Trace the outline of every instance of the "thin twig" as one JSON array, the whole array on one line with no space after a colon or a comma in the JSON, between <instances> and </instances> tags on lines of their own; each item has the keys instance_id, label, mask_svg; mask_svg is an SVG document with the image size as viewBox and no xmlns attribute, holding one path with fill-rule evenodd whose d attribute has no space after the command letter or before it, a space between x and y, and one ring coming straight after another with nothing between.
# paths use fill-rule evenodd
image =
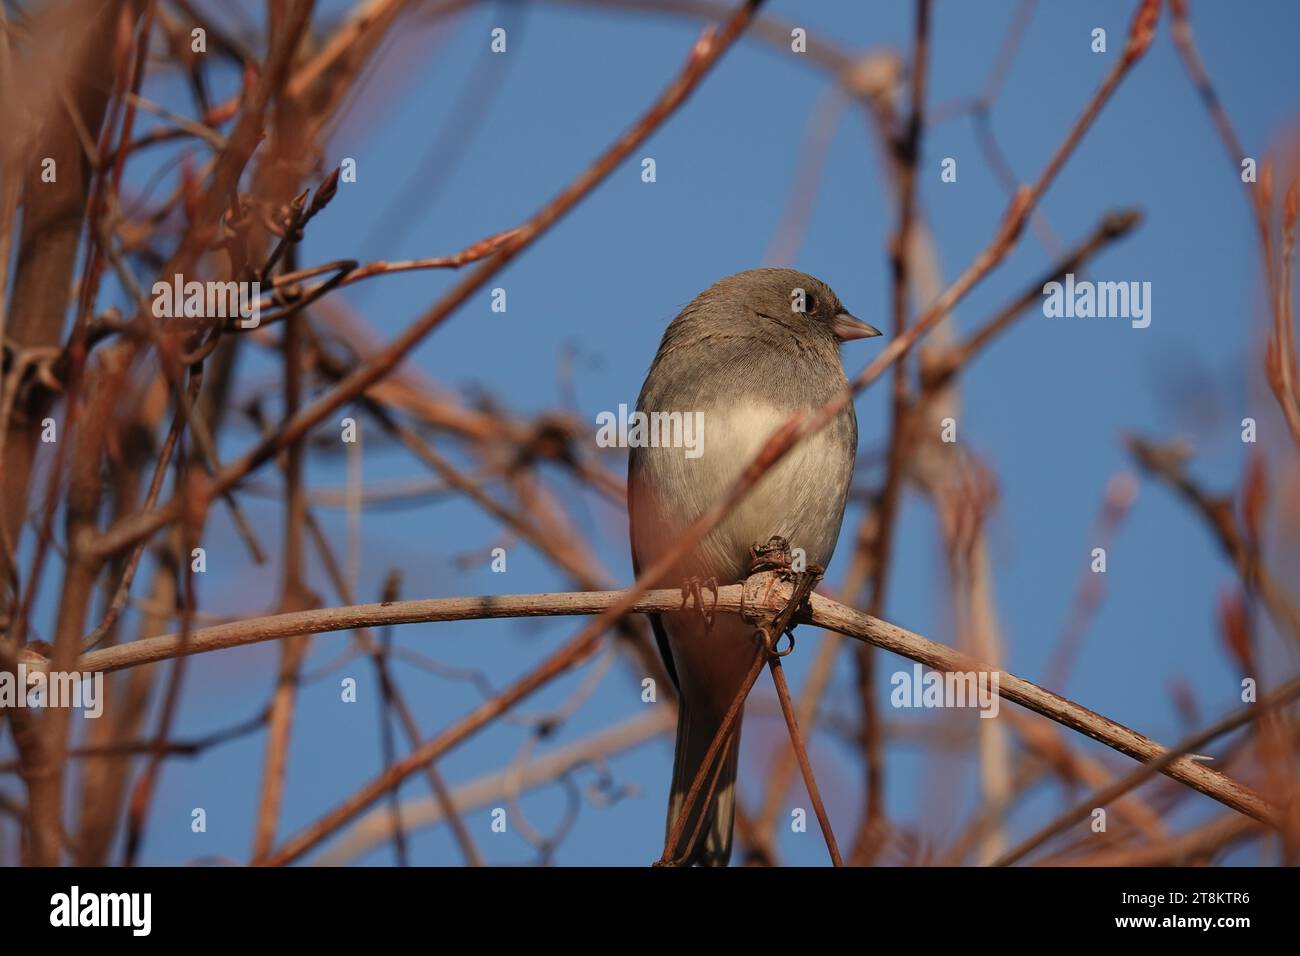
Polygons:
<instances>
[{"instance_id":1,"label":"thin twig","mask_svg":"<svg viewBox=\"0 0 1300 956\"><path fill-rule=\"evenodd\" d=\"M795 754L834 866L842 866L843 862L811 765L801 733L782 665L778 657L772 656L769 660L769 666Z\"/></svg>"}]
</instances>

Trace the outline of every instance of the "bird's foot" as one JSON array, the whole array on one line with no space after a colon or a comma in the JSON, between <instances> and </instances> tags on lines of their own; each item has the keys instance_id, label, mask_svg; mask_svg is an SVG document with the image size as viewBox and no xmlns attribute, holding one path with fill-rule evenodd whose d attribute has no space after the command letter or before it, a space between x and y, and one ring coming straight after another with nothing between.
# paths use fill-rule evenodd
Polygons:
<instances>
[{"instance_id":1,"label":"bird's foot","mask_svg":"<svg viewBox=\"0 0 1300 956\"><path fill-rule=\"evenodd\" d=\"M791 546L787 539L779 535L773 535L766 544L751 546L748 575L774 570L780 572L783 580L793 580L800 574L813 574L818 581L824 574L824 569L819 565L807 563L803 550Z\"/></svg>"},{"instance_id":2,"label":"bird's foot","mask_svg":"<svg viewBox=\"0 0 1300 956\"><path fill-rule=\"evenodd\" d=\"M688 603L693 603L694 608L703 619L707 630L711 630L716 615L719 593L719 585L716 577L711 576L707 578L692 575L682 585L682 600L681 609L686 610ZM706 610L704 603L703 592L705 588L709 589L713 595L712 605Z\"/></svg>"},{"instance_id":3,"label":"bird's foot","mask_svg":"<svg viewBox=\"0 0 1300 956\"><path fill-rule=\"evenodd\" d=\"M808 598L824 574L824 569L816 564L804 564L801 552L797 553L784 537L773 535L765 545L751 547L749 575L776 570L780 579L794 583L790 598L770 622L760 627L756 634L769 653L775 656L786 656L794 647L793 620L807 604ZM789 638L789 644L783 649L779 647L780 639L783 634Z\"/></svg>"},{"instance_id":4,"label":"bird's foot","mask_svg":"<svg viewBox=\"0 0 1300 956\"><path fill-rule=\"evenodd\" d=\"M793 553L788 541L783 536L773 535L766 544L751 546L750 553L749 575L769 570L788 570L792 567Z\"/></svg>"}]
</instances>

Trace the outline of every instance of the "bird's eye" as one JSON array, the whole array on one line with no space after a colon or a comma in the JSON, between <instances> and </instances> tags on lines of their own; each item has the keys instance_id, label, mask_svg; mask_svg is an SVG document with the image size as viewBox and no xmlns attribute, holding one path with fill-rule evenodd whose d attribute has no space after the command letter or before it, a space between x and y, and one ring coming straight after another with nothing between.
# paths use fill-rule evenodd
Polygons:
<instances>
[{"instance_id":1,"label":"bird's eye","mask_svg":"<svg viewBox=\"0 0 1300 956\"><path fill-rule=\"evenodd\" d=\"M813 314L817 312L819 303L817 297L811 293L805 294L804 310L806 314Z\"/></svg>"}]
</instances>

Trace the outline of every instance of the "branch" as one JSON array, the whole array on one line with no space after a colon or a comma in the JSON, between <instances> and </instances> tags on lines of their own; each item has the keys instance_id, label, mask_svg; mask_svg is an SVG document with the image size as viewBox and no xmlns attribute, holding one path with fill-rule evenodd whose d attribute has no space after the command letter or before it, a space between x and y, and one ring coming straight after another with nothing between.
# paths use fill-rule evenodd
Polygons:
<instances>
[{"instance_id":1,"label":"branch","mask_svg":"<svg viewBox=\"0 0 1300 956\"><path fill-rule=\"evenodd\" d=\"M224 468L207 483L207 493L216 494L232 488L247 474L295 442L334 411L352 401L391 372L411 350L489 280L579 203L681 106L753 18L762 0L745 0L720 29L707 29L694 44L683 70L639 120L480 267L459 283L438 303L332 389L311 402L240 459ZM99 538L90 549L103 557L150 535L180 514L181 502L175 499L163 507L123 520Z\"/></svg>"},{"instance_id":2,"label":"branch","mask_svg":"<svg viewBox=\"0 0 1300 956\"><path fill-rule=\"evenodd\" d=\"M672 708L656 708L532 760L521 769L509 767L494 771L458 787L451 795L451 806L460 813L499 802L513 791L532 790L561 779L576 769L589 765L602 770L606 760L671 732L676 724ZM314 862L323 866L340 866L348 864L377 844L392 838L396 826L390 808L379 807L360 819L336 845ZM410 798L401 804L401 823L410 831L432 827L448 820L443 804L431 797ZM1228 814L1235 819L1241 819L1237 814Z\"/></svg>"},{"instance_id":3,"label":"branch","mask_svg":"<svg viewBox=\"0 0 1300 956\"><path fill-rule=\"evenodd\" d=\"M653 590L628 603L629 591L579 592L444 598L368 604L273 615L193 630L183 644L180 635L161 636L91 652L78 659L79 671L113 671L172 658L307 634L408 623L546 616L597 615L625 603L629 613L661 613L681 610L683 597L679 589ZM1143 763L1161 759L1168 751L1158 743L1126 727L1010 673L989 666L948 647L815 594L797 620L831 630L900 655L939 671L979 671L998 674L1000 696L1079 732ZM1160 772L1267 825L1277 826L1277 810L1249 788L1187 757L1178 757ZM792 592L789 583L771 580L776 573L766 572L718 590L717 610L759 620L780 610ZM350 812L328 814L322 838L352 818L396 783L450 747L445 734L393 766L343 806ZM282 849L270 858L272 862L289 863L308 848Z\"/></svg>"},{"instance_id":4,"label":"branch","mask_svg":"<svg viewBox=\"0 0 1300 956\"><path fill-rule=\"evenodd\" d=\"M1182 450L1175 446L1161 446L1138 436L1130 436L1127 442L1130 452L1141 467L1173 488L1203 519L1214 534L1225 554L1230 558L1247 589L1259 596L1278 625L1286 629L1294 640L1300 643L1300 608L1269 571L1235 517L1231 497L1215 497L1187 475Z\"/></svg>"},{"instance_id":5,"label":"branch","mask_svg":"<svg viewBox=\"0 0 1300 956\"><path fill-rule=\"evenodd\" d=\"M1089 816L1093 809L1111 804L1184 754L1188 754L1217 738L1261 717L1275 708L1293 701L1300 695L1300 678L1293 678L1275 692L1246 707L1241 708L1210 727L1188 737L1157 759L1147 763L1107 786L1090 794L1069 810L997 860L993 865L998 866L1010 865L1018 861L1048 840Z\"/></svg>"}]
</instances>

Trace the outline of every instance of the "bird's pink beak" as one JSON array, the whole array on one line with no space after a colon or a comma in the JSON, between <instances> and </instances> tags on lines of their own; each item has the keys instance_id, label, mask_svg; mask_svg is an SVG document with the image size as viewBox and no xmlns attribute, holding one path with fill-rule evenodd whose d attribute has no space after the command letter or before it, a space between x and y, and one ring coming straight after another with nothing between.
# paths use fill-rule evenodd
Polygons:
<instances>
[{"instance_id":1,"label":"bird's pink beak","mask_svg":"<svg viewBox=\"0 0 1300 956\"><path fill-rule=\"evenodd\" d=\"M841 312L835 316L832 322L832 329L837 338L842 342L878 336L882 334L879 330L846 312Z\"/></svg>"}]
</instances>

